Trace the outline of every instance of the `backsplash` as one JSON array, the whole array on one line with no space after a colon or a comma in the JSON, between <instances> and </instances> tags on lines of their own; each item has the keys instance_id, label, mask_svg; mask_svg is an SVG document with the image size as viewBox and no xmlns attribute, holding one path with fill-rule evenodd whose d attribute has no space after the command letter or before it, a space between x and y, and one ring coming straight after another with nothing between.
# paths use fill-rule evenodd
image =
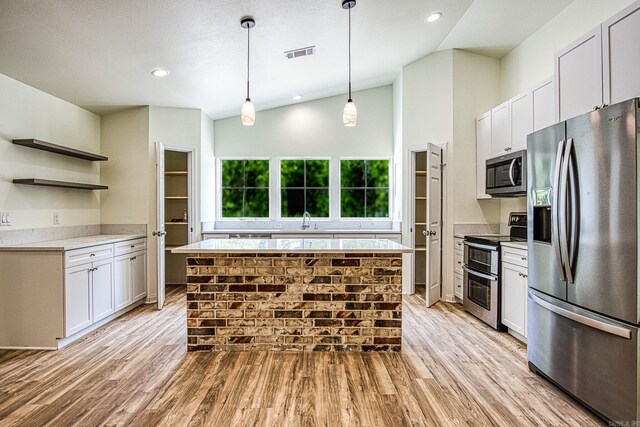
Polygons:
<instances>
[{"instance_id":1,"label":"backsplash","mask_svg":"<svg viewBox=\"0 0 640 427\"><path fill-rule=\"evenodd\" d=\"M102 225L96 224L94 225L68 226L24 229L0 231L0 245L11 245L32 243L44 241L67 239L86 236L104 234L146 234L146 224L104 224Z\"/></svg>"},{"instance_id":2,"label":"backsplash","mask_svg":"<svg viewBox=\"0 0 640 427\"><path fill-rule=\"evenodd\" d=\"M454 235L486 234L502 234L501 230L502 230L501 224L454 224ZM508 234L508 230L507 228L506 234Z\"/></svg>"}]
</instances>

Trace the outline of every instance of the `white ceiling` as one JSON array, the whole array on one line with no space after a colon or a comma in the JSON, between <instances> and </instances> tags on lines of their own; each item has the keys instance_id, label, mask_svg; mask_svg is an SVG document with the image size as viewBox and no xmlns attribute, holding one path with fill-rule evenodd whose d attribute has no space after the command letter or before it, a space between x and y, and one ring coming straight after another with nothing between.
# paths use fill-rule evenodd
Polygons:
<instances>
[{"instance_id":1,"label":"white ceiling","mask_svg":"<svg viewBox=\"0 0 640 427\"><path fill-rule=\"evenodd\" d=\"M292 95L301 94L307 100L344 93L347 89L347 11L342 9L338 0L0 0L0 72L101 115L136 105L146 105L200 108L214 119L237 115L245 96L246 32L238 22L243 15L253 15L257 26L251 30L251 96L258 110L290 104ZM353 48L352 53L354 91L391 83L404 65L436 50L460 48L501 57L569 4L570 0L361 0L352 11ZM317 45L317 55L291 60L285 59L283 51ZM445 13L439 21L426 25L424 17L436 9ZM159 67L170 69L171 75L162 79L150 76L151 70Z\"/></svg>"}]
</instances>

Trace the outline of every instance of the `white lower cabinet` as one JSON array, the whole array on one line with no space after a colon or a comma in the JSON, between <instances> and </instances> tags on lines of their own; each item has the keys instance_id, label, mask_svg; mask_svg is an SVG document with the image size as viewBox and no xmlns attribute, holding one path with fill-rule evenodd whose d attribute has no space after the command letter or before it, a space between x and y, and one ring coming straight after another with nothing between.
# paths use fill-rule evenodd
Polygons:
<instances>
[{"instance_id":1,"label":"white lower cabinet","mask_svg":"<svg viewBox=\"0 0 640 427\"><path fill-rule=\"evenodd\" d=\"M146 249L140 250L140 246L132 245L125 245L132 250L138 251L113 257L101 256L99 260L79 265L73 262L74 252L80 252L81 250L67 252L66 259L71 266L65 269L64 284L64 303L65 337L69 337L110 316L126 308L146 296L147 291L146 280ZM101 250L109 246L109 253L114 254L114 245L100 245ZM81 251L91 254L90 247Z\"/></svg>"},{"instance_id":2,"label":"white lower cabinet","mask_svg":"<svg viewBox=\"0 0 640 427\"><path fill-rule=\"evenodd\" d=\"M463 239L455 236L454 241L454 296L463 301L464 297L463 288L463 276L464 278L463 263L464 259L463 252Z\"/></svg>"},{"instance_id":3,"label":"white lower cabinet","mask_svg":"<svg viewBox=\"0 0 640 427\"><path fill-rule=\"evenodd\" d=\"M65 274L64 292L65 336L67 337L89 326L93 323L92 308L91 264L86 264L66 269Z\"/></svg>"},{"instance_id":4,"label":"white lower cabinet","mask_svg":"<svg viewBox=\"0 0 640 427\"><path fill-rule=\"evenodd\" d=\"M114 285L116 310L119 310L137 301L146 296L146 251L140 251L130 254L121 255L115 258L115 278Z\"/></svg>"},{"instance_id":5,"label":"white lower cabinet","mask_svg":"<svg viewBox=\"0 0 640 427\"><path fill-rule=\"evenodd\" d=\"M115 266L114 283L115 305L116 310L119 310L129 305L133 302L133 290L131 284L131 278L132 263L130 255L122 255L115 258L114 262Z\"/></svg>"},{"instance_id":6,"label":"white lower cabinet","mask_svg":"<svg viewBox=\"0 0 640 427\"><path fill-rule=\"evenodd\" d=\"M114 302L113 269L113 258L108 260L92 263L93 267L91 272L92 294L92 301L93 323L97 322L109 316L115 312Z\"/></svg>"},{"instance_id":7,"label":"white lower cabinet","mask_svg":"<svg viewBox=\"0 0 640 427\"><path fill-rule=\"evenodd\" d=\"M505 326L519 338L527 338L527 291L528 287L527 270L526 264L505 262L504 252L507 250L512 253L517 253L520 259L524 259L526 263L527 251L502 247L503 257L501 276L502 283L501 300L501 322Z\"/></svg>"}]
</instances>

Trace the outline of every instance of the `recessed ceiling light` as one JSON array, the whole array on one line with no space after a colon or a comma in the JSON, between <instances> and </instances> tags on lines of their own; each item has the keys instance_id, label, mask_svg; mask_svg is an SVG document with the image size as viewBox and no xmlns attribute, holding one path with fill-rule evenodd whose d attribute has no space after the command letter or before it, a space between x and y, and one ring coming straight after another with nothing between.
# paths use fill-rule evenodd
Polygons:
<instances>
[{"instance_id":1,"label":"recessed ceiling light","mask_svg":"<svg viewBox=\"0 0 640 427\"><path fill-rule=\"evenodd\" d=\"M168 70L159 68L158 69L154 69L151 73L153 76L158 77L165 77L169 75L170 73Z\"/></svg>"},{"instance_id":2,"label":"recessed ceiling light","mask_svg":"<svg viewBox=\"0 0 640 427\"><path fill-rule=\"evenodd\" d=\"M432 12L425 18L425 22L432 23L430 22L434 22L437 20L442 16L442 12Z\"/></svg>"},{"instance_id":3,"label":"recessed ceiling light","mask_svg":"<svg viewBox=\"0 0 640 427\"><path fill-rule=\"evenodd\" d=\"M304 97L301 95L296 95L291 98L295 101L301 100Z\"/></svg>"}]
</instances>

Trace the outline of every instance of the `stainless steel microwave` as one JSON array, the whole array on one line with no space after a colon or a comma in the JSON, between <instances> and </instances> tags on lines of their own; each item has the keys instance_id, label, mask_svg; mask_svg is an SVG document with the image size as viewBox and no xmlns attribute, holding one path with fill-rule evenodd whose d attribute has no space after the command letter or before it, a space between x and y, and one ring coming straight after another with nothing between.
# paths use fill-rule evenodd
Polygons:
<instances>
[{"instance_id":1,"label":"stainless steel microwave","mask_svg":"<svg viewBox=\"0 0 640 427\"><path fill-rule=\"evenodd\" d=\"M527 174L526 167L527 150L522 150L490 159L486 161L486 193L495 197L511 197L526 196L526 178Z\"/></svg>"}]
</instances>

